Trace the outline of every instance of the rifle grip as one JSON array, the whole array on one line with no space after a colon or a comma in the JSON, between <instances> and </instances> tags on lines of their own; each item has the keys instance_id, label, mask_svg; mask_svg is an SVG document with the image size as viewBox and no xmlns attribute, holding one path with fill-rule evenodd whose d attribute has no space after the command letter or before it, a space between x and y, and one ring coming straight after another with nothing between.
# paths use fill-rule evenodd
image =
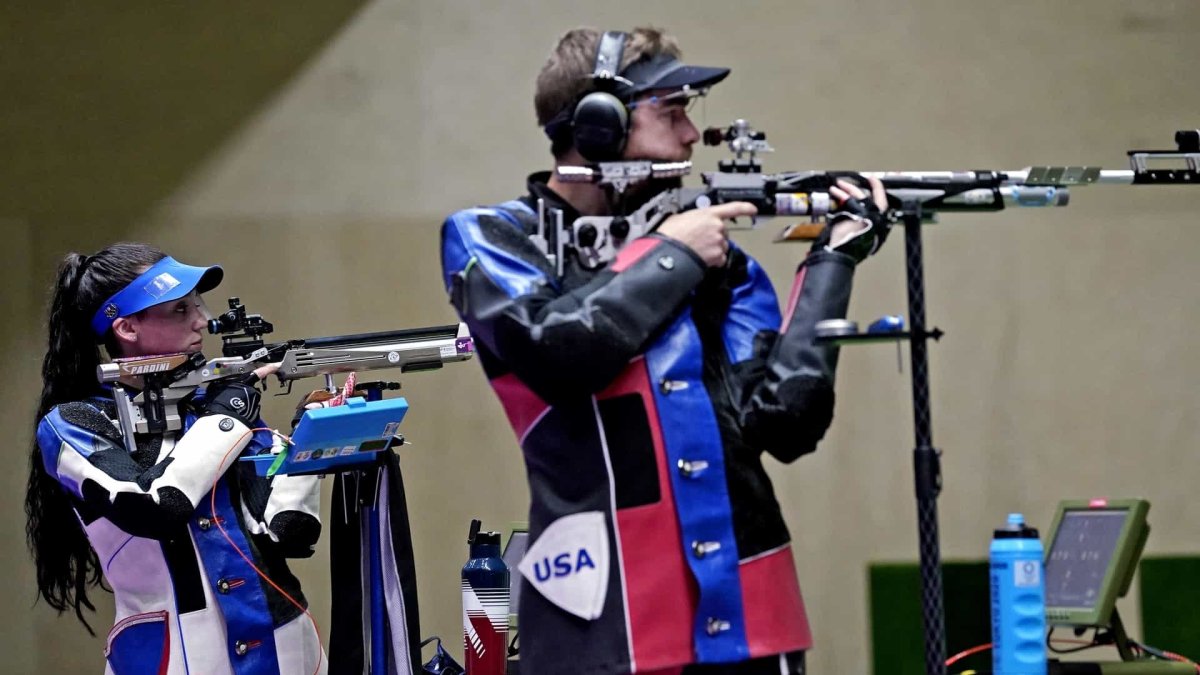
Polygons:
<instances>
[{"instance_id":1,"label":"rifle grip","mask_svg":"<svg viewBox=\"0 0 1200 675\"><path fill-rule=\"evenodd\" d=\"M798 222L787 226L774 240L775 243L786 242L806 242L816 240L825 228L825 222L816 223L802 222Z\"/></svg>"}]
</instances>

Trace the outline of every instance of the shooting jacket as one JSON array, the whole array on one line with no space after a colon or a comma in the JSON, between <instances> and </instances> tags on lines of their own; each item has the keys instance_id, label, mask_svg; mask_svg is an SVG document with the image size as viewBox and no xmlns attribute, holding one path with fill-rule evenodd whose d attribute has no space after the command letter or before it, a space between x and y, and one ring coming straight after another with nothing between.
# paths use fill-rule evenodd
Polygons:
<instances>
[{"instance_id":1,"label":"shooting jacket","mask_svg":"<svg viewBox=\"0 0 1200 675\"><path fill-rule=\"evenodd\" d=\"M246 425L225 415L187 416L183 432L136 436L136 451L130 454L124 446L112 400L98 398L55 406L39 423L37 437L46 470L59 481L68 494L115 596L115 621L105 643L106 674L313 674L321 657L319 640L307 616L259 577L216 526L219 522L235 545L292 598L307 607L299 583L288 568L284 558L310 556L320 532L317 477L258 478L249 466L234 464L241 452L259 453L272 445L269 432L248 433ZM215 480L215 511L210 502Z\"/></svg>"},{"instance_id":2,"label":"shooting jacket","mask_svg":"<svg viewBox=\"0 0 1200 675\"><path fill-rule=\"evenodd\" d=\"M726 663L802 650L811 646L810 631L794 569L789 535L760 457L764 451L786 463L814 450L831 421L837 349L813 344L815 321L845 317L855 262L844 254L817 248L799 267L784 316L764 269L732 243L727 268L709 271L690 248L655 234L628 243L609 266L589 273L569 260L562 279L530 240L537 227L536 200L563 211L567 226L579 215L545 185L546 175L533 175L527 197L495 206L463 210L447 218L441 231L444 280L455 308L472 331L482 366L507 415L523 450L532 500L529 518L532 543L519 571L524 576L519 609L522 670L540 674L646 672L694 663Z\"/></svg>"}]
</instances>

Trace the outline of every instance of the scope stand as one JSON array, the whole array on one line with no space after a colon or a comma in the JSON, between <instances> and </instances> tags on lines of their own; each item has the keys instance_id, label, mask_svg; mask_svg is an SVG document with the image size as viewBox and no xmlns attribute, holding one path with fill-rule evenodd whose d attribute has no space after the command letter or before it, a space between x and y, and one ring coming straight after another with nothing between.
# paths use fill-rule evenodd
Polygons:
<instances>
[{"instance_id":1,"label":"scope stand","mask_svg":"<svg viewBox=\"0 0 1200 675\"><path fill-rule=\"evenodd\" d=\"M362 552L366 559L359 562L367 570L365 582L369 607L363 612L368 635L364 641L369 647L365 672L371 675L382 675L388 672L390 644L385 595L383 535L380 524L380 511L389 508L381 499L386 488L383 484L387 477L388 465L393 449L389 448L379 453L371 460L340 474L335 485L335 494L340 492L341 502L352 499L355 503L342 517L351 517L353 512L358 511L358 527L365 529L366 546ZM382 391L389 383L364 383L367 401L382 400ZM392 499L404 497L402 495L388 495Z\"/></svg>"},{"instance_id":2,"label":"scope stand","mask_svg":"<svg viewBox=\"0 0 1200 675\"><path fill-rule=\"evenodd\" d=\"M388 652L388 631L384 578L382 531L379 525L381 498L387 465L386 455L392 453L391 448L378 453L370 461L342 470L334 479L334 517L347 519L333 524L350 527L344 534L340 531L332 536L336 540L343 536L354 538L354 545L349 538L345 544L361 546L359 558L354 566L363 571L363 594L367 607L360 607L362 619L362 634L348 634L346 640L357 645L357 650L367 647L362 654L364 674L379 675L387 672ZM345 575L350 571L339 569L339 563L331 560L331 575ZM335 624L332 639L340 642L343 637Z\"/></svg>"},{"instance_id":3,"label":"scope stand","mask_svg":"<svg viewBox=\"0 0 1200 675\"><path fill-rule=\"evenodd\" d=\"M928 675L946 675L946 647L942 573L940 557L937 499L941 489L940 451L933 447L932 441L927 354L927 340L938 340L943 334L939 329L925 330L925 296L923 272L922 229L923 217L921 203L907 200L901 207L901 221L904 227L909 321L909 331L818 336L818 343L847 345L875 343L890 340L909 340L915 441L913 460L918 521L925 670Z\"/></svg>"},{"instance_id":4,"label":"scope stand","mask_svg":"<svg viewBox=\"0 0 1200 675\"><path fill-rule=\"evenodd\" d=\"M922 216L920 203L914 201L902 205L902 221L904 226L910 331L910 352L915 444L913 459L917 508L926 673L930 675L944 675L946 671L946 645L942 571L941 567L937 502L942 486L939 451L933 447L932 440L927 353L927 339L940 337L941 332L927 333L925 329L925 293L923 273Z\"/></svg>"},{"instance_id":5,"label":"scope stand","mask_svg":"<svg viewBox=\"0 0 1200 675\"><path fill-rule=\"evenodd\" d=\"M839 344L866 344L888 339L910 341L911 376L915 443L913 462L918 521L925 670L928 675L946 675L946 642L943 579L941 568L937 500L942 488L940 457L942 452L934 447L932 439L927 352L927 340L939 340L943 333L940 329L926 330L922 235L922 207L918 201L906 201L901 208L901 218L905 231L905 249L910 331L906 332L819 337L817 342ZM1104 672L1123 675L1143 675L1193 672L1189 665L1167 661L1150 661L1136 658L1118 613L1114 607L1110 630L1122 662L1104 665ZM1071 664L1056 665L1062 675L1069 675Z\"/></svg>"},{"instance_id":6,"label":"scope stand","mask_svg":"<svg viewBox=\"0 0 1200 675\"><path fill-rule=\"evenodd\" d=\"M347 620L334 623L331 629L329 650L330 658L339 660L332 672L360 672L366 675L384 675L389 672L389 664L418 656L415 640L410 639L409 612L416 612L416 607L406 607L403 577L413 575L412 561L393 551L393 537L410 538L404 487L393 448L397 439L404 441L398 434L386 447L335 465L291 471L292 475L335 474L330 531L331 550L330 573L334 582L333 615ZM399 384L386 382L359 383L355 390L364 391L367 402L381 401L384 390L399 389ZM336 579L361 579L360 593L337 593ZM388 608L389 601L400 606L397 618L399 625L393 625ZM387 577L390 568L395 568L400 588ZM397 503L402 510L400 519L392 509Z\"/></svg>"}]
</instances>

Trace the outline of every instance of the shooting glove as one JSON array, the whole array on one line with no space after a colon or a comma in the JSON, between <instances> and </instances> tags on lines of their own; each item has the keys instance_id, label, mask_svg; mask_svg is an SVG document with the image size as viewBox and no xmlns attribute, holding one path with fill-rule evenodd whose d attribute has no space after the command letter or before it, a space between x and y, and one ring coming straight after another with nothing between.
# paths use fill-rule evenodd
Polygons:
<instances>
[{"instance_id":1,"label":"shooting glove","mask_svg":"<svg viewBox=\"0 0 1200 675\"><path fill-rule=\"evenodd\" d=\"M864 227L845 241L834 247L827 244L825 248L850 255L857 262L861 262L878 251L885 241L890 230L891 223L887 215L878 208L873 199L869 197L862 199L848 198L833 212L829 215L829 230L836 224L848 220L855 220Z\"/></svg>"},{"instance_id":2,"label":"shooting glove","mask_svg":"<svg viewBox=\"0 0 1200 675\"><path fill-rule=\"evenodd\" d=\"M261 397L254 385L260 380L257 375L251 374L244 377L227 380L211 385L207 390L205 399L201 406L200 415L222 414L233 418L252 428L260 417Z\"/></svg>"}]
</instances>

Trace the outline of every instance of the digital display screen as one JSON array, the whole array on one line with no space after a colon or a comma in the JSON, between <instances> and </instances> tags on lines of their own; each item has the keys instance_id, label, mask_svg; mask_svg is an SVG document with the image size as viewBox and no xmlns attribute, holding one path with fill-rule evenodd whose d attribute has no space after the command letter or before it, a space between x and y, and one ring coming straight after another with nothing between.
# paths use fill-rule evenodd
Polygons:
<instances>
[{"instance_id":1,"label":"digital display screen","mask_svg":"<svg viewBox=\"0 0 1200 675\"><path fill-rule=\"evenodd\" d=\"M1065 511L1046 560L1045 571L1046 607L1093 608L1100 597L1104 580L1129 513L1127 510L1094 509Z\"/></svg>"},{"instance_id":2,"label":"digital display screen","mask_svg":"<svg viewBox=\"0 0 1200 675\"><path fill-rule=\"evenodd\" d=\"M529 531L515 530L510 537L502 554L502 558L509 570L510 580L509 614L514 614L518 613L521 574L517 567L524 556L528 546L529 538Z\"/></svg>"}]
</instances>

